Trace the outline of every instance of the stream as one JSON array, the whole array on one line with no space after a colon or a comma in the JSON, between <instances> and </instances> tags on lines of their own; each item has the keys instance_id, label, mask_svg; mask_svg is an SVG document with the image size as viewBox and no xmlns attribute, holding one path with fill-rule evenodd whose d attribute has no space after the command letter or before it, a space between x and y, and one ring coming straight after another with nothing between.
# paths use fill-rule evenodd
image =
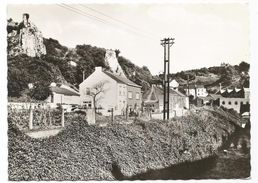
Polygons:
<instances>
[{"instance_id":1,"label":"stream","mask_svg":"<svg viewBox=\"0 0 258 183\"><path fill-rule=\"evenodd\" d=\"M224 144L220 149L218 153L214 156L200 160L192 162L187 162L172 166L167 168L156 170L150 170L144 173L138 174L131 177L124 177L117 167L113 167L113 174L117 180L171 180L180 179L184 180L191 179L245 179L250 177L250 172L251 168L250 161L250 123L248 123L245 128L237 127L235 131Z\"/></svg>"}]
</instances>

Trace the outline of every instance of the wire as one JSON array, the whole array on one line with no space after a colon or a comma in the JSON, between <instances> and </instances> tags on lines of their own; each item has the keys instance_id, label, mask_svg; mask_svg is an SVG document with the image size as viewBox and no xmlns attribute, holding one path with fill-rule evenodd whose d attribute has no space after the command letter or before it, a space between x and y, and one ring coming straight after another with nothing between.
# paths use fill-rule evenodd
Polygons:
<instances>
[{"instance_id":1,"label":"wire","mask_svg":"<svg viewBox=\"0 0 258 183\"><path fill-rule=\"evenodd\" d=\"M61 5L56 5L59 6L75 13L81 15L90 19L93 19L98 21L102 23L105 23L106 25L106 22L96 17L81 11L68 5L63 4Z\"/></svg>"},{"instance_id":2,"label":"wire","mask_svg":"<svg viewBox=\"0 0 258 183\"><path fill-rule=\"evenodd\" d=\"M79 9L65 4L58 4L60 5L56 5L58 6L70 11L71 11L77 14L81 15L90 19L96 20L107 25L116 26L115 24L108 22L108 21L93 15ZM154 38L150 36L145 34L145 33L134 31L136 30L129 30L134 34L139 36L140 34L146 37L150 38L154 40Z\"/></svg>"},{"instance_id":3,"label":"wire","mask_svg":"<svg viewBox=\"0 0 258 183\"><path fill-rule=\"evenodd\" d=\"M108 18L112 19L112 20L124 25L132 29L134 29L138 31L142 32L149 35L157 37L155 36L158 36L150 32L143 31L143 30L138 28L123 21L119 19L113 17L97 10L93 8L80 4L80 6L81 6L95 12L100 14Z\"/></svg>"}]
</instances>

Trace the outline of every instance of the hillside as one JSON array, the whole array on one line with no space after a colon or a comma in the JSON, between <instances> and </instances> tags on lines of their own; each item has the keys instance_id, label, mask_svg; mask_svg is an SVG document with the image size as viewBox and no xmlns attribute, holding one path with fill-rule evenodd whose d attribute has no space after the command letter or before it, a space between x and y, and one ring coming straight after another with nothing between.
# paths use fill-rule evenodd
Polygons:
<instances>
[{"instance_id":1,"label":"hillside","mask_svg":"<svg viewBox=\"0 0 258 183\"><path fill-rule=\"evenodd\" d=\"M224 65L211 67L207 68L196 69L183 71L173 74L172 73L170 77L177 80L178 81L180 85L186 85L187 83L187 78L189 75L189 84L203 84L210 92L214 92L219 90L219 84L221 83L222 88L227 87L231 88L234 87L249 87L249 69L250 65L246 62L242 62L238 65L234 65L234 66L228 64ZM162 79L163 77L162 75L158 76Z\"/></svg>"},{"instance_id":2,"label":"hillside","mask_svg":"<svg viewBox=\"0 0 258 183\"><path fill-rule=\"evenodd\" d=\"M85 44L83 45L78 45L74 48L69 48L60 44L57 40L50 38L48 39L43 37L34 24L34 35L37 35L37 41L42 39L42 43L37 43L36 48L40 44L41 50L37 48L30 50L25 54L21 48L24 44L20 46L19 33L20 31L19 24L11 19L9 19L7 24L8 38L7 36L8 45L7 49L8 55L8 96L11 97L19 98L28 96L28 83L37 83L44 86L48 86L52 82L71 84L77 87L79 86L83 79L83 70L86 78L91 74L96 66L101 66L104 68L109 69L109 65L104 61L106 49ZM119 55L120 50L116 50L118 61L125 73L127 77L136 83L142 86L144 91L148 87L153 77L146 66L140 67L134 64L128 59ZM29 39L31 38L28 36L24 38ZM37 55L34 57L27 55ZM30 47L30 44L24 46ZM30 40L26 40L27 44Z\"/></svg>"}]
</instances>

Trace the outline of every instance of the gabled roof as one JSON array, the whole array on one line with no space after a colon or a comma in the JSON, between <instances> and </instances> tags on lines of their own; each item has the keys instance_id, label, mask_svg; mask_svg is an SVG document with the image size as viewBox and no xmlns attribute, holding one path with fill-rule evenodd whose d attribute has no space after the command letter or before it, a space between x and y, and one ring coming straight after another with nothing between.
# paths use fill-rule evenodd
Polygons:
<instances>
[{"instance_id":1,"label":"gabled roof","mask_svg":"<svg viewBox=\"0 0 258 183\"><path fill-rule=\"evenodd\" d=\"M163 96L163 88L158 87L156 86L152 86L151 89L147 90L143 95L143 99L145 103L156 102L158 101L158 96ZM170 89L170 95L176 95L182 97L186 97L185 95L178 91L173 89Z\"/></svg>"},{"instance_id":2,"label":"gabled roof","mask_svg":"<svg viewBox=\"0 0 258 183\"><path fill-rule=\"evenodd\" d=\"M103 73L104 73L119 83L125 84L127 85L141 88L141 86L136 84L125 77L117 75L107 71L103 71Z\"/></svg>"},{"instance_id":3,"label":"gabled roof","mask_svg":"<svg viewBox=\"0 0 258 183\"><path fill-rule=\"evenodd\" d=\"M220 91L219 91L215 94L220 95L223 97L228 98L244 98L245 89L244 91L244 89L240 89L236 88L230 89L226 88L228 89L224 89Z\"/></svg>"},{"instance_id":4,"label":"gabled roof","mask_svg":"<svg viewBox=\"0 0 258 183\"><path fill-rule=\"evenodd\" d=\"M72 89L64 88L63 89L62 85L60 86L50 86L50 89L51 91L56 93L65 95L70 96L80 96L80 94L76 91Z\"/></svg>"}]
</instances>

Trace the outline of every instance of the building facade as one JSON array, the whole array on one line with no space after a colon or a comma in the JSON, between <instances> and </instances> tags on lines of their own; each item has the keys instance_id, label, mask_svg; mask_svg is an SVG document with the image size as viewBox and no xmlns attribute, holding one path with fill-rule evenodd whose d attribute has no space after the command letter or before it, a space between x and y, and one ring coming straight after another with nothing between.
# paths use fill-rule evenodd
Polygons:
<instances>
[{"instance_id":1,"label":"building facade","mask_svg":"<svg viewBox=\"0 0 258 183\"><path fill-rule=\"evenodd\" d=\"M233 109L239 113L248 112L249 112L250 108L250 92L249 88L243 88L241 89L235 88L231 89L227 89L221 90L216 94L219 94L219 105L229 109Z\"/></svg>"},{"instance_id":2,"label":"building facade","mask_svg":"<svg viewBox=\"0 0 258 183\"><path fill-rule=\"evenodd\" d=\"M193 96L194 98L199 97L205 97L209 94L208 93L206 89L203 85L189 85L189 88L187 87L184 88L184 90L187 96Z\"/></svg>"},{"instance_id":3,"label":"building facade","mask_svg":"<svg viewBox=\"0 0 258 183\"><path fill-rule=\"evenodd\" d=\"M80 103L80 96L79 91L75 89L76 88L64 84L52 83L51 83L50 87L51 93L49 97L45 100L52 108L57 107L58 104L62 105L66 104L71 105L79 105Z\"/></svg>"},{"instance_id":4,"label":"building facade","mask_svg":"<svg viewBox=\"0 0 258 183\"><path fill-rule=\"evenodd\" d=\"M110 115L112 109L115 115L120 115L125 114L126 110L130 111L141 106L142 99L141 92L141 86L134 83L125 77L108 71L104 71L102 67L96 67L94 72L79 85L80 97L81 105L91 108L96 107L98 111L105 115ZM101 90L97 96L94 103L94 95ZM100 84L102 88L98 89L96 86ZM95 102L95 107L94 105Z\"/></svg>"},{"instance_id":5,"label":"building facade","mask_svg":"<svg viewBox=\"0 0 258 183\"><path fill-rule=\"evenodd\" d=\"M147 91L143 94L143 102L145 107L148 108L148 107L151 108L153 113L162 113L163 111L163 102L164 100L163 89L157 86L153 86L152 84L152 87ZM170 113L174 114L171 116L179 115L179 116L183 115L183 111L189 109L189 98L185 95L178 91L173 89L170 89L169 98L169 105Z\"/></svg>"}]
</instances>

